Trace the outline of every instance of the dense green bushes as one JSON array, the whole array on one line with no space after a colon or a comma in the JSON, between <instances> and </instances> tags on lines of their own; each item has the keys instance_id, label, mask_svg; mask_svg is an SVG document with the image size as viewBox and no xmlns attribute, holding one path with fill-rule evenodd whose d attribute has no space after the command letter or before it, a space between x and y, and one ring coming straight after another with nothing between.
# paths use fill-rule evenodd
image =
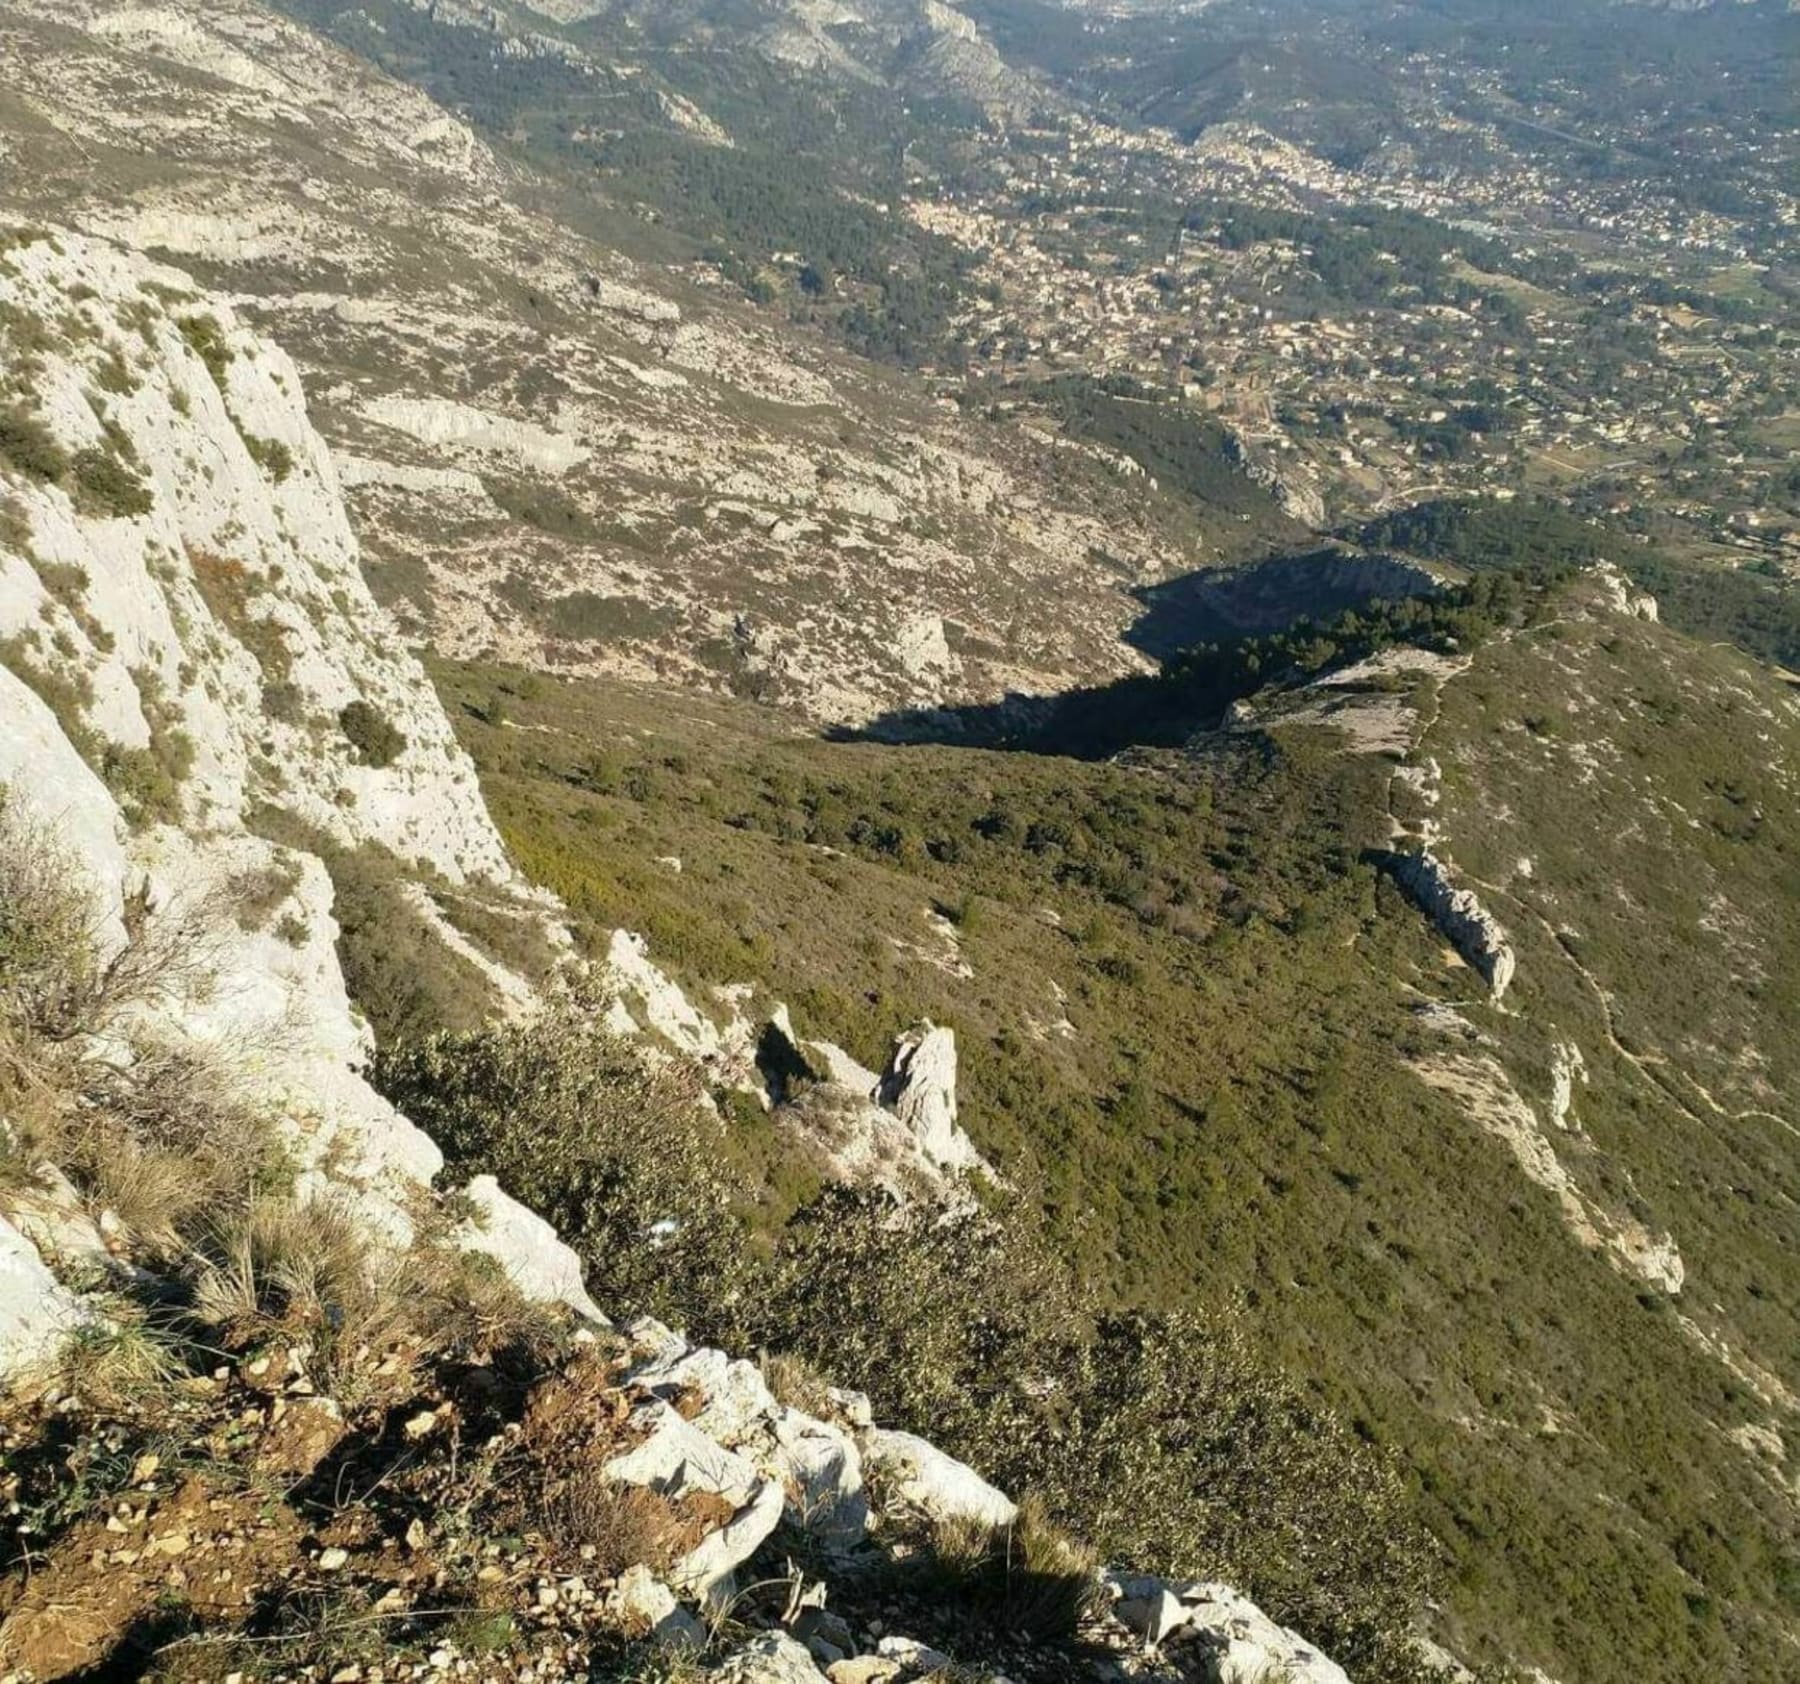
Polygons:
<instances>
[{"instance_id":1,"label":"dense green bushes","mask_svg":"<svg viewBox=\"0 0 1800 1684\"><path fill-rule=\"evenodd\" d=\"M1436 1040L1411 1013L1412 992L1463 994L1423 921L1363 860L1388 843L1383 756L1345 756L1329 731L1238 732L1110 762L952 748L807 741L758 708L694 697L676 714L653 690L440 666L439 678L520 867L563 893L581 927L645 929L659 958L692 983L749 980L793 1006L797 1024L878 1065L895 1028L924 1015L957 1029L963 1124L1045 1219L1051 1247L1120 1310L1199 1305L1365 1439L1402 1455L1429 1529L1449 1557L1441 1632L1467 1658L1519 1657L1608 1684L1664 1672L1730 1676L1733 1654L1767 1654L1733 1613L1729 1572L1695 1586L1674 1547L1702 1516L1735 1538L1753 1623L1783 1569L1752 1470L1723 1433L1746 1408L1668 1312L1567 1236L1554 1201L1523 1186L1507 1153L1407 1070ZM1484 748L1483 789L1500 745L1555 775L1586 714L1552 742L1516 729L1521 716L1569 709L1569 673L1590 639L1616 646L1635 674L1579 680L1636 714L1625 768L1668 766L1673 713L1704 734L1757 719L1723 682L1705 708L1639 659L1678 640L1633 622L1567 626L1551 611L1530 634L1490 640L1447 694L1489 712L1457 738ZM1602 1061L1592 998L1578 990L1554 1004L1595 1067L1582 1122L1598 1132L1609 1105L1631 1102L1617 1150L1637 1173L1669 1151L1652 1208L1694 1188L1667 1216L1687 1253L1703 1231L1767 1218L1773 1207L1731 1196L1726 1185L1772 1187L1773 1150L1731 1171ZM1645 915L1613 892L1651 865L1549 871L1544 850L1489 821L1478 874L1497 882L1525 852L1582 907L1583 936ZM1786 1347L1767 1238L1750 1247L1730 1238L1706 1274L1764 1358ZM1729 787L1673 790L1684 812L1728 825L1775 806L1734 750ZM1677 997L1695 953L1685 937L1615 966L1621 1012L1653 985ZM958 936L974 977L958 979L896 943L929 944L923 909L967 904L981 912ZM1529 1020L1497 1020L1523 1076L1549 1055L1528 1034ZM1719 864L1748 874L1775 840L1717 842ZM1489 677L1532 648L1549 664L1542 686ZM497 731L463 708L500 691L514 728ZM1593 829L1557 810L1536 821L1572 848ZM1535 996L1556 970L1553 953L1526 961L1519 985ZM812 1199L800 1186L757 1212L765 1223ZM1778 965L1758 991L1772 1003L1789 993ZM1735 987L1722 973L1709 991L1728 1012ZM1694 650L1696 675L1730 657Z\"/></svg>"},{"instance_id":2,"label":"dense green bushes","mask_svg":"<svg viewBox=\"0 0 1800 1684\"><path fill-rule=\"evenodd\" d=\"M1605 532L1559 506L1534 499L1505 500L1449 499L1416 504L1363 525L1354 536L1370 549L1390 549L1479 569L1503 569L1553 573L1598 560L1605 552Z\"/></svg>"},{"instance_id":3,"label":"dense green bushes","mask_svg":"<svg viewBox=\"0 0 1800 1684\"><path fill-rule=\"evenodd\" d=\"M790 1354L870 1393L883 1420L927 1435L1013 1489L1039 1493L1052 1515L1113 1557L1151 1571L1230 1577L1374 1679L1411 1677L1405 1631L1424 1591L1429 1550L1388 1463L1257 1362L1244 1342L1198 1318L1097 1317L1025 1207L953 1209L829 1187L764 1240L760 1262L732 1216L720 1124L701 1113L692 1076L599 1029L580 1007L530 1025L429 1040L384 1051L372 1071L385 1093L438 1139L455 1174L491 1173L552 1221L583 1257L589 1288L609 1314L658 1313L729 1346Z\"/></svg>"},{"instance_id":4,"label":"dense green bushes","mask_svg":"<svg viewBox=\"0 0 1800 1684\"><path fill-rule=\"evenodd\" d=\"M371 1072L388 1096L437 1139L457 1173L495 1173L507 1188L545 1216L584 1257L590 1290L609 1313L651 1312L714 1326L731 1315L739 1266L739 1237L730 1217L728 1190L719 1170L719 1130L701 1117L693 1075L676 1065L656 1063L644 1049L595 1027L591 1009L577 1006L524 1028L492 1028L460 1036L439 1036L384 1051Z\"/></svg>"}]
</instances>

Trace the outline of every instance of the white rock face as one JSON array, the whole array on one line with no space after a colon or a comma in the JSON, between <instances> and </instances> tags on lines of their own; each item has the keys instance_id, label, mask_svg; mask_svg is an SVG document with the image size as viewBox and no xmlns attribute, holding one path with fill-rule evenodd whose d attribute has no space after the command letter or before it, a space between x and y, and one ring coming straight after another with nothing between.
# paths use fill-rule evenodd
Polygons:
<instances>
[{"instance_id":1,"label":"white rock face","mask_svg":"<svg viewBox=\"0 0 1800 1684\"><path fill-rule=\"evenodd\" d=\"M130 388L106 396L107 418L128 438L155 499L149 513L130 519L83 517L60 487L14 478L5 489L30 528L29 554L0 554L0 635L24 639L26 660L45 632L58 635L62 676L84 675L95 696L89 723L127 749L181 730L194 747L184 820L193 828L235 828L258 802L270 799L347 846L377 841L407 860L426 858L453 880L513 875L435 694L365 587L330 457L308 423L297 372L285 354L240 328L229 306L201 294L185 276L102 242L67 234L12 249L0 281L0 303L55 330L74 312L86 336L50 358L33 384L39 415L67 450L107 449L107 437L87 395L114 358ZM351 701L367 701L405 736L405 748L390 766L365 765L336 723ZM49 572L82 580L79 613L44 586ZM285 472L256 459L279 447L291 463ZM211 367L200 349L205 333L217 336Z\"/></svg>"},{"instance_id":2,"label":"white rock face","mask_svg":"<svg viewBox=\"0 0 1800 1684\"><path fill-rule=\"evenodd\" d=\"M927 1024L898 1038L879 1089L879 1102L891 1110L913 1135L923 1156L939 1170L968 1171L986 1167L969 1138L958 1126L956 1093L957 1057L953 1031Z\"/></svg>"},{"instance_id":3,"label":"white rock face","mask_svg":"<svg viewBox=\"0 0 1800 1684\"><path fill-rule=\"evenodd\" d=\"M1213 1582L1173 1583L1161 1579L1108 1574L1103 1579L1104 1588L1115 1597L1111 1616L1137 1634L1152 1650L1166 1647L1193 1651L1204 1658L1205 1675L1221 1684L1262 1684L1277 1678L1288 1684L1351 1684L1346 1672L1295 1633L1274 1623L1244 1596L1225 1585Z\"/></svg>"},{"instance_id":4,"label":"white rock face","mask_svg":"<svg viewBox=\"0 0 1800 1684\"><path fill-rule=\"evenodd\" d=\"M518 882L432 687L364 586L330 459L309 424L293 364L182 275L100 241L62 234L11 247L0 270L0 304L43 324L53 346L30 377L36 415L67 452L101 451L150 491L148 511L122 517L78 508L64 488L0 469L0 494L15 517L0 551L0 633L10 653L0 673L0 782L93 889L105 950L123 946L125 897L146 890L153 918L178 931L205 976L138 1012L134 1034L217 1049L278 1118L299 1163L301 1192L348 1200L377 1230L404 1241L413 1195L443 1167L437 1147L357 1074L370 1048L336 962L331 882L319 859L252 834L251 813L268 803L348 849L373 842L456 883L480 878L535 917L543 901ZM526 1286L590 1312L571 1255L494 1189L484 1244ZM70 738L77 724L84 739L153 757L170 766L167 822L132 822ZM390 765L364 764L338 723L341 708L366 700L405 738ZM18 1294L7 1349L22 1350L67 1326L60 1299L40 1293L37 1323ZM245 882L275 887L266 924L248 928L235 911ZM81 710L81 719L59 720L39 691ZM43 1283L15 1248L12 1277Z\"/></svg>"},{"instance_id":5,"label":"white rock face","mask_svg":"<svg viewBox=\"0 0 1800 1684\"><path fill-rule=\"evenodd\" d=\"M862 1436L862 1451L870 1467L878 1470L884 1486L916 1511L938 1521L972 1520L994 1527L1009 1526L1018 1516L1017 1504L971 1469L920 1437L909 1433L873 1428Z\"/></svg>"},{"instance_id":6,"label":"white rock face","mask_svg":"<svg viewBox=\"0 0 1800 1684\"><path fill-rule=\"evenodd\" d=\"M43 1261L35 1245L8 1222L0 1218L0 1374L17 1375L52 1358L59 1345L91 1318L78 1299L59 1284Z\"/></svg>"},{"instance_id":7,"label":"white rock face","mask_svg":"<svg viewBox=\"0 0 1800 1684\"><path fill-rule=\"evenodd\" d=\"M572 437L549 429L448 400L391 396L370 405L364 412L367 418L428 444L457 446L479 454L500 454L527 468L557 475L586 461L590 453Z\"/></svg>"},{"instance_id":8,"label":"white rock face","mask_svg":"<svg viewBox=\"0 0 1800 1684\"><path fill-rule=\"evenodd\" d=\"M1556 1127L1566 1129L1577 1127L1571 1120L1576 1084L1587 1084L1588 1073L1580 1048L1572 1042L1558 1043L1553 1053L1552 1076L1551 1118Z\"/></svg>"},{"instance_id":9,"label":"white rock face","mask_svg":"<svg viewBox=\"0 0 1800 1684\"><path fill-rule=\"evenodd\" d=\"M1503 998L1516 972L1516 956L1506 930L1471 890L1458 886L1448 866L1430 851L1396 856L1394 871L1396 878L1428 914L1464 959L1485 979L1496 1002Z\"/></svg>"}]
</instances>

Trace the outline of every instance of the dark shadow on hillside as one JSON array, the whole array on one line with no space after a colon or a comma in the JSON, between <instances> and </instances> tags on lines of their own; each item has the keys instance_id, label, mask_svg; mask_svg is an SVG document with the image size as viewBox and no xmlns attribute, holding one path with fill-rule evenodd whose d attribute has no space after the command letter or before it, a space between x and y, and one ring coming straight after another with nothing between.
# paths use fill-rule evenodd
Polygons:
<instances>
[{"instance_id":1,"label":"dark shadow on hillside","mask_svg":"<svg viewBox=\"0 0 1800 1684\"><path fill-rule=\"evenodd\" d=\"M1184 746L1197 734L1216 728L1239 691L1227 678L1230 662L1222 658L1215 667L1220 682L1212 682L1214 669L1208 662L1187 666L1179 673L1144 674L1047 696L1010 695L996 703L894 710L860 727L840 727L826 732L829 741L927 744L1053 755L1086 760L1109 759L1129 749Z\"/></svg>"},{"instance_id":2,"label":"dark shadow on hillside","mask_svg":"<svg viewBox=\"0 0 1800 1684\"><path fill-rule=\"evenodd\" d=\"M1161 660L1194 646L1280 632L1305 619L1319 623L1369 602L1428 594L1439 588L1438 580L1414 562L1328 544L1314 550L1277 556L1234 568L1198 570L1158 584L1136 587L1132 593L1145 610L1123 635L1123 642Z\"/></svg>"},{"instance_id":3,"label":"dark shadow on hillside","mask_svg":"<svg viewBox=\"0 0 1800 1684\"><path fill-rule=\"evenodd\" d=\"M843 727L828 733L832 740L945 745L1105 759L1135 747L1178 747L1221 725L1234 702L1258 690L1315 672L1341 651L1335 644L1307 658L1303 651L1308 629L1324 627L1356 611L1440 595L1441 583L1421 566L1389 556L1327 546L1231 569L1199 571L1133 592L1146 609L1124 634L1122 641L1162 661L1162 670L1048 695L1011 694L998 702L895 710L861 727ZM1346 637L1341 653L1350 654L1357 640Z\"/></svg>"}]
</instances>

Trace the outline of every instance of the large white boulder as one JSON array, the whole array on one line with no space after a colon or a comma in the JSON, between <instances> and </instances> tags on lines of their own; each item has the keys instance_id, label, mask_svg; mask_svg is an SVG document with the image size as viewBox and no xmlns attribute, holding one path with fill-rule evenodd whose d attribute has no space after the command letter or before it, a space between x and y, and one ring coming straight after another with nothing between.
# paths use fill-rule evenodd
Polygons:
<instances>
[{"instance_id":1,"label":"large white boulder","mask_svg":"<svg viewBox=\"0 0 1800 1684\"><path fill-rule=\"evenodd\" d=\"M994 1527L1010 1526L1018 1516L1017 1504L973 1470L917 1435L874 1427L860 1437L864 1462L885 1492L927 1517L940 1522L970 1520Z\"/></svg>"},{"instance_id":2,"label":"large white boulder","mask_svg":"<svg viewBox=\"0 0 1800 1684\"><path fill-rule=\"evenodd\" d=\"M828 1684L806 1647L785 1633L771 1631L759 1634L727 1658L713 1675L727 1684Z\"/></svg>"},{"instance_id":3,"label":"large white boulder","mask_svg":"<svg viewBox=\"0 0 1800 1684\"><path fill-rule=\"evenodd\" d=\"M1175 1645L1203 1656L1207 1677L1217 1684L1264 1684L1272 1678L1288 1684L1351 1684L1345 1671L1299 1635L1275 1623L1244 1595L1217 1582L1172 1583L1158 1578L1105 1574L1102 1588L1113 1597L1110 1614L1153 1650Z\"/></svg>"},{"instance_id":4,"label":"large white boulder","mask_svg":"<svg viewBox=\"0 0 1800 1684\"><path fill-rule=\"evenodd\" d=\"M473 1178L462 1191L474 1208L474 1218L459 1231L458 1243L466 1250L487 1255L499 1263L516 1288L529 1300L564 1304L585 1320L605 1327L609 1321L585 1289L580 1259L548 1222L504 1192L491 1174Z\"/></svg>"},{"instance_id":5,"label":"large white boulder","mask_svg":"<svg viewBox=\"0 0 1800 1684\"><path fill-rule=\"evenodd\" d=\"M735 1510L729 1520L706 1536L672 1568L668 1580L676 1591L714 1604L730 1598L735 1570L749 1559L780 1523L785 1507L784 1493L776 1482L763 1477L753 1463L722 1446L668 1403L653 1398L633 1413L631 1425L642 1437L628 1450L605 1465L608 1476L626 1483L643 1486L675 1500L696 1492L723 1498Z\"/></svg>"}]
</instances>

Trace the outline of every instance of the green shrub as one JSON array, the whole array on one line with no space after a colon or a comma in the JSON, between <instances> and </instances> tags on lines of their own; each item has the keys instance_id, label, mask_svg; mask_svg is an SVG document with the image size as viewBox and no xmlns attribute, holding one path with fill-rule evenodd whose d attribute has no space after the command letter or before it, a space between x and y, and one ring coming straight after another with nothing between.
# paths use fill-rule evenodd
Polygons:
<instances>
[{"instance_id":1,"label":"green shrub","mask_svg":"<svg viewBox=\"0 0 1800 1684\"><path fill-rule=\"evenodd\" d=\"M234 558L202 550L190 549L188 558L194 582L211 615L254 657L263 675L265 708L269 705L271 693L291 687L292 656L287 644L286 628L271 616L251 612L252 600L266 589L266 581Z\"/></svg>"},{"instance_id":2,"label":"green shrub","mask_svg":"<svg viewBox=\"0 0 1800 1684\"><path fill-rule=\"evenodd\" d=\"M589 1290L612 1316L647 1311L679 1319L696 1328L716 1328L730 1312L741 1267L740 1236L730 1214L729 1189L719 1169L719 1126L701 1111L701 1093L690 1071L654 1061L642 1047L595 1028L590 1010L577 1006L532 1023L435 1038L380 1053L371 1072L379 1088L438 1141L454 1174L494 1173L508 1190L545 1216L583 1257Z\"/></svg>"},{"instance_id":3,"label":"green shrub","mask_svg":"<svg viewBox=\"0 0 1800 1684\"><path fill-rule=\"evenodd\" d=\"M128 818L136 825L177 822L181 815L180 788L191 772L195 754L193 740L186 732L179 729L156 733L149 747L128 747L108 743L101 751L100 775L119 800Z\"/></svg>"},{"instance_id":4,"label":"green shrub","mask_svg":"<svg viewBox=\"0 0 1800 1684\"><path fill-rule=\"evenodd\" d=\"M81 1018L84 1004L94 996L102 971L96 944L102 921L93 892L46 832L23 812L9 788L0 784L0 1031L53 1036Z\"/></svg>"},{"instance_id":5,"label":"green shrub","mask_svg":"<svg viewBox=\"0 0 1800 1684\"><path fill-rule=\"evenodd\" d=\"M226 342L222 328L217 319L210 315L196 315L180 319L177 325L185 341L205 365L215 384L223 393L226 389L229 366L236 355Z\"/></svg>"},{"instance_id":6,"label":"green shrub","mask_svg":"<svg viewBox=\"0 0 1800 1684\"><path fill-rule=\"evenodd\" d=\"M111 451L100 447L88 447L75 454L72 464L72 492L76 505L84 514L113 518L135 518L148 514L154 506L154 495L150 487Z\"/></svg>"},{"instance_id":7,"label":"green shrub","mask_svg":"<svg viewBox=\"0 0 1800 1684\"><path fill-rule=\"evenodd\" d=\"M0 498L0 549L29 556L32 533L31 521L23 504L15 498Z\"/></svg>"},{"instance_id":8,"label":"green shrub","mask_svg":"<svg viewBox=\"0 0 1800 1684\"><path fill-rule=\"evenodd\" d=\"M138 391L142 383L133 373L117 350L108 352L101 362L96 375L96 383L103 392L115 395L130 395Z\"/></svg>"},{"instance_id":9,"label":"green shrub","mask_svg":"<svg viewBox=\"0 0 1800 1684\"><path fill-rule=\"evenodd\" d=\"M884 1195L830 1188L779 1236L773 1261L752 1285L738 1337L806 1356L870 1395L879 1418L927 1435L1009 1489L1039 1493L1051 1518L1094 1544L1106 1558L1170 1576L1229 1579L1369 1679L1408 1679L1414 1660L1407 1629L1429 1586L1436 1561L1396 1469L1330 1414L1311 1405L1232 1330L1194 1315L1089 1317L1073 1278L1022 1211L954 1213L922 1201L898 1208ZM1047 1620L1068 1606L1068 1587L1039 1567L1016 1582L994 1568L985 1544L968 1574L1001 1601L1024 1598Z\"/></svg>"},{"instance_id":10,"label":"green shrub","mask_svg":"<svg viewBox=\"0 0 1800 1684\"><path fill-rule=\"evenodd\" d=\"M420 1039L444 1031L472 1031L488 1021L496 1005L492 983L473 963L447 947L415 896L414 879L388 850L374 844L348 850L320 831L268 806L251 814L251 827L270 841L319 856L332 879L338 955L350 997L367 1018L381 1044Z\"/></svg>"},{"instance_id":11,"label":"green shrub","mask_svg":"<svg viewBox=\"0 0 1800 1684\"><path fill-rule=\"evenodd\" d=\"M20 405L0 407L0 462L28 478L44 483L59 483L69 471L70 458L45 424Z\"/></svg>"},{"instance_id":12,"label":"green shrub","mask_svg":"<svg viewBox=\"0 0 1800 1684\"><path fill-rule=\"evenodd\" d=\"M898 1206L885 1194L830 1187L800 1212L779 1237L775 1258L759 1277L742 1340L805 1356L844 1381L869 1390L881 1419L924 1430L992 1471L1038 1419L1036 1398L1073 1362L1081 1343L1080 1308L1067 1277L1019 1213L971 1214L954 1222L927 1201Z\"/></svg>"},{"instance_id":13,"label":"green shrub","mask_svg":"<svg viewBox=\"0 0 1800 1684\"><path fill-rule=\"evenodd\" d=\"M278 439L250 434L240 429L240 435L248 452L257 465L279 485L289 477L295 464L292 452L284 442Z\"/></svg>"},{"instance_id":14,"label":"green shrub","mask_svg":"<svg viewBox=\"0 0 1800 1684\"><path fill-rule=\"evenodd\" d=\"M340 728L364 765L383 769L393 764L405 750L408 738L378 710L365 700L357 699L346 705L338 715Z\"/></svg>"}]
</instances>

